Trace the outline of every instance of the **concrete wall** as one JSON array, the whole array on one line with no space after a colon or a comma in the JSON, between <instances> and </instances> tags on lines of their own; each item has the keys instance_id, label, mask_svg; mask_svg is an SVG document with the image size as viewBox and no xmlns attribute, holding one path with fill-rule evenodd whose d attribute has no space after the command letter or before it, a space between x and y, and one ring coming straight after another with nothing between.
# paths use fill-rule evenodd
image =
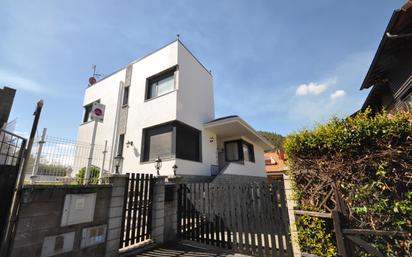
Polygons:
<instances>
[{"instance_id":1,"label":"concrete wall","mask_svg":"<svg viewBox=\"0 0 412 257\"><path fill-rule=\"evenodd\" d=\"M120 237L120 228L123 205L123 201L124 189L126 180L122 177L113 179L113 185L68 186L32 185L26 185L22 191L21 209L17 223L16 233L12 243L11 254L12 257L24 256L26 257L55 256L45 254L47 248L53 249L56 245L55 240L55 236L62 236L64 248L69 251L60 252L59 256L83 256L87 257L100 256L104 256L113 257L118 255L118 249ZM64 210L65 196L69 194L88 194L90 193L96 193L96 201L92 221L85 222L71 225L64 225L61 223ZM89 228L102 225L106 232L106 236L99 239L100 243L86 247L87 246L81 246L85 241L81 239L84 238L85 228ZM81 208L90 210L94 206L89 206L86 201L83 206L74 206L73 209Z\"/></svg>"}]
</instances>

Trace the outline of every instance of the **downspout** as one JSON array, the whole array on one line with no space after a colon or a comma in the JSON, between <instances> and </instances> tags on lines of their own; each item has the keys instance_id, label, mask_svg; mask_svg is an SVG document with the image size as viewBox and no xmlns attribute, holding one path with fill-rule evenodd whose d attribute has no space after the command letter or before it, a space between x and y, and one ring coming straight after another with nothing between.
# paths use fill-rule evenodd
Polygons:
<instances>
[{"instance_id":1,"label":"downspout","mask_svg":"<svg viewBox=\"0 0 412 257\"><path fill-rule=\"evenodd\" d=\"M109 165L110 169L109 172L114 171L114 157L115 157L117 153L118 143L118 128L119 118L119 114L121 107L122 97L123 93L124 83L122 80L119 84L119 88L117 104L116 108L114 125L112 141L112 147L110 155Z\"/></svg>"}]
</instances>

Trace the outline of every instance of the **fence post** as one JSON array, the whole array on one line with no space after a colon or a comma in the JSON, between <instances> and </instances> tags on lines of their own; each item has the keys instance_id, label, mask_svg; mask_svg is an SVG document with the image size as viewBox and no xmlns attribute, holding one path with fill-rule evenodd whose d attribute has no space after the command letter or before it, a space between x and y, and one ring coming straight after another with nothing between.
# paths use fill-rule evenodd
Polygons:
<instances>
[{"instance_id":1,"label":"fence post","mask_svg":"<svg viewBox=\"0 0 412 257\"><path fill-rule=\"evenodd\" d=\"M47 128L43 128L41 138L38 142L38 146L37 153L35 158L32 173L32 177L31 175L30 180L32 184L35 182L37 175L40 162L41 155L42 151L43 145L45 142L45 138L47 130Z\"/></svg>"},{"instance_id":2,"label":"fence post","mask_svg":"<svg viewBox=\"0 0 412 257\"><path fill-rule=\"evenodd\" d=\"M348 245L345 240L342 230L347 219L346 214L347 216L348 209L335 183L333 183L332 186L336 204L334 210L332 210L332 214L333 224L334 227L337 246L338 256L341 257L349 257L352 255L347 255L351 252L348 249Z\"/></svg>"},{"instance_id":3,"label":"fence post","mask_svg":"<svg viewBox=\"0 0 412 257\"><path fill-rule=\"evenodd\" d=\"M98 121L96 120L95 119L94 124L92 136L90 147L89 156L87 166L85 171L83 184L86 185L89 183L90 173L90 171L92 164L93 155L95 143L96 134Z\"/></svg>"},{"instance_id":4,"label":"fence post","mask_svg":"<svg viewBox=\"0 0 412 257\"><path fill-rule=\"evenodd\" d=\"M165 201L165 177L156 177L155 180L153 195L153 200L152 221L151 225L152 229L152 238L155 242L160 244L165 241L164 232L165 223L164 225L165 209L164 210Z\"/></svg>"},{"instance_id":5,"label":"fence post","mask_svg":"<svg viewBox=\"0 0 412 257\"><path fill-rule=\"evenodd\" d=\"M98 180L100 185L102 182L102 178L104 171L105 159L107 151L107 140L105 140L105 143L103 153L102 151L103 155L102 163L99 174L99 178Z\"/></svg>"}]
</instances>

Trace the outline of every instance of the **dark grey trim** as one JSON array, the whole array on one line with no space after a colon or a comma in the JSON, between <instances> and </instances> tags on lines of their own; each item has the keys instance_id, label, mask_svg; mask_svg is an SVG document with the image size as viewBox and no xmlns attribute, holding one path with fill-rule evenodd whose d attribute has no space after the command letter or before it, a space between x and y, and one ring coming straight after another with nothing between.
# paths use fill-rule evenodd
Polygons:
<instances>
[{"instance_id":1,"label":"dark grey trim","mask_svg":"<svg viewBox=\"0 0 412 257\"><path fill-rule=\"evenodd\" d=\"M225 161L228 162L234 162L244 164L245 159L244 157L243 144L247 145L248 149L248 151L252 153L252 158L248 158L250 159L247 161L255 163L255 155L254 148L253 144L250 143L242 139L239 139L235 140L225 141L224 143ZM238 153L239 159L237 160L228 160L227 152L226 148L227 149L226 145L230 143L233 143L236 142L238 147Z\"/></svg>"},{"instance_id":2,"label":"dark grey trim","mask_svg":"<svg viewBox=\"0 0 412 257\"><path fill-rule=\"evenodd\" d=\"M146 77L144 100L145 102L159 97L167 94L176 90L176 73L178 69L178 65L174 65L174 66L162 71L147 78ZM170 76L173 72L174 80L174 89L161 95L149 98L151 90L150 85L155 82L163 79Z\"/></svg>"}]
</instances>

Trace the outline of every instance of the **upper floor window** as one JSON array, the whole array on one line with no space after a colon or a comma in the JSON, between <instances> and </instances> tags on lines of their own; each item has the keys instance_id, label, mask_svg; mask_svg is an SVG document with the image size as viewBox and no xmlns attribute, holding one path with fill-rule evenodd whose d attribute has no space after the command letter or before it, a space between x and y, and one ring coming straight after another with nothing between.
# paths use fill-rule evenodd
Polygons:
<instances>
[{"instance_id":1,"label":"upper floor window","mask_svg":"<svg viewBox=\"0 0 412 257\"><path fill-rule=\"evenodd\" d=\"M90 115L92 110L93 102L84 106L84 112L83 121L84 123L90 121L91 119L91 115ZM94 102L100 103L100 100L98 100Z\"/></svg>"},{"instance_id":2,"label":"upper floor window","mask_svg":"<svg viewBox=\"0 0 412 257\"><path fill-rule=\"evenodd\" d=\"M175 77L176 67L173 68L165 71L148 79L147 85L146 100L160 96L172 91L175 89Z\"/></svg>"},{"instance_id":3,"label":"upper floor window","mask_svg":"<svg viewBox=\"0 0 412 257\"><path fill-rule=\"evenodd\" d=\"M123 98L122 105L124 106L128 105L129 99L129 94L130 86L126 86L128 87L124 87Z\"/></svg>"},{"instance_id":4,"label":"upper floor window","mask_svg":"<svg viewBox=\"0 0 412 257\"><path fill-rule=\"evenodd\" d=\"M244 161L255 162L254 148L253 145L243 140L233 140L235 141L231 141L225 142L225 149L226 161L229 162Z\"/></svg>"}]
</instances>

